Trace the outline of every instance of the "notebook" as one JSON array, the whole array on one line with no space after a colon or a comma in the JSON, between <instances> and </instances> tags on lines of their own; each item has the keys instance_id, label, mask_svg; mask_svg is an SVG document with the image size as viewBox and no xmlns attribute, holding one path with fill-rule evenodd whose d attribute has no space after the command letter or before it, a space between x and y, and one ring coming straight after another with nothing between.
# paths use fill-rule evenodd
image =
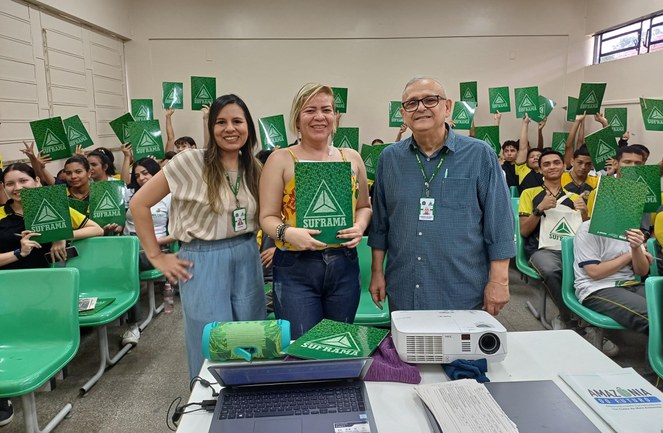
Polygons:
<instances>
[{"instance_id":1,"label":"notebook","mask_svg":"<svg viewBox=\"0 0 663 433\"><path fill-rule=\"evenodd\" d=\"M209 432L214 433L230 432L237 433L278 433L377 432L366 389L362 380L372 362L370 358L265 362L213 365L208 368L210 372L223 388L220 393Z\"/></svg>"}]
</instances>

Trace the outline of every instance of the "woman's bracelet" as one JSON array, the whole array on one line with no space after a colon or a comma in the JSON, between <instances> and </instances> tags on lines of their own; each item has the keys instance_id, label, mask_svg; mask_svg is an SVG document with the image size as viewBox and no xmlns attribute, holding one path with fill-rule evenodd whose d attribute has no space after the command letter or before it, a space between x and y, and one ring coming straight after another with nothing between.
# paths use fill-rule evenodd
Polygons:
<instances>
[{"instance_id":1,"label":"woman's bracelet","mask_svg":"<svg viewBox=\"0 0 663 433\"><path fill-rule=\"evenodd\" d=\"M502 283L494 280L490 280L488 281L502 286L507 286L509 285L508 281L507 283Z\"/></svg>"},{"instance_id":2,"label":"woman's bracelet","mask_svg":"<svg viewBox=\"0 0 663 433\"><path fill-rule=\"evenodd\" d=\"M289 225L285 223L280 223L276 228L276 236L279 241L284 242L285 242L285 235L286 229L290 227Z\"/></svg>"}]
</instances>

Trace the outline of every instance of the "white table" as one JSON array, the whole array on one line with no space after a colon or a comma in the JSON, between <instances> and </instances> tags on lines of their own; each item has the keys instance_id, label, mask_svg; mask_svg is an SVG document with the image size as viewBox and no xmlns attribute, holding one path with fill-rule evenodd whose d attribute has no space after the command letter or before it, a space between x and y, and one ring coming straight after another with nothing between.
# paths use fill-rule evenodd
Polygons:
<instances>
[{"instance_id":1,"label":"white table","mask_svg":"<svg viewBox=\"0 0 663 433\"><path fill-rule=\"evenodd\" d=\"M553 380L561 389L602 432L614 432L611 428L559 378L559 373L579 373L591 371L609 372L622 368L573 331L568 330L554 331L508 332L507 341L508 355L502 363L489 363L487 376L494 382L540 380ZM431 429L425 414L423 406L413 389L413 385L389 382L365 382L379 433L430 433ZM207 433L213 414L201 411L183 415L177 431L181 433ZM422 383L434 383L448 380L439 365L420 364ZM211 398L212 391L197 383L190 396L189 403ZM208 380L213 381L206 361L201 370L200 376Z\"/></svg>"}]
</instances>

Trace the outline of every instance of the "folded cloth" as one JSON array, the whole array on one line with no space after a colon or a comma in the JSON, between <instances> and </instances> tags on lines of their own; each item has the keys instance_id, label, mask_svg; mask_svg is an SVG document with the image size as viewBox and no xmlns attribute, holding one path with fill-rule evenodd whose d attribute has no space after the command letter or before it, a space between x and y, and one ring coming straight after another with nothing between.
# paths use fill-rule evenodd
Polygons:
<instances>
[{"instance_id":1,"label":"folded cloth","mask_svg":"<svg viewBox=\"0 0 663 433\"><path fill-rule=\"evenodd\" d=\"M400 358L395 348L392 338L389 334L380 344L372 356L373 362L364 378L365 381L386 381L418 384L422 381L418 368L414 365L403 362Z\"/></svg>"},{"instance_id":2,"label":"folded cloth","mask_svg":"<svg viewBox=\"0 0 663 433\"><path fill-rule=\"evenodd\" d=\"M487 371L487 359L469 360L459 359L447 364L443 364L443 369L450 380L464 379L467 378L474 378L480 383L490 382L490 381L485 374Z\"/></svg>"}]
</instances>

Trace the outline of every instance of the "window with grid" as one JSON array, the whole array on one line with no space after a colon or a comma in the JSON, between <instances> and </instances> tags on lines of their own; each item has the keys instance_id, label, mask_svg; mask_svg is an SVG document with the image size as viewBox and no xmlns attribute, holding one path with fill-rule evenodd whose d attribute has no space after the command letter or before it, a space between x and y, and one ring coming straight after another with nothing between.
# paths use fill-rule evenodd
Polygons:
<instances>
[{"instance_id":1,"label":"window with grid","mask_svg":"<svg viewBox=\"0 0 663 433\"><path fill-rule=\"evenodd\" d=\"M663 12L651 17L604 32L600 33L595 36L595 54L594 63L596 64L647 53L659 51L663 51Z\"/></svg>"}]
</instances>

